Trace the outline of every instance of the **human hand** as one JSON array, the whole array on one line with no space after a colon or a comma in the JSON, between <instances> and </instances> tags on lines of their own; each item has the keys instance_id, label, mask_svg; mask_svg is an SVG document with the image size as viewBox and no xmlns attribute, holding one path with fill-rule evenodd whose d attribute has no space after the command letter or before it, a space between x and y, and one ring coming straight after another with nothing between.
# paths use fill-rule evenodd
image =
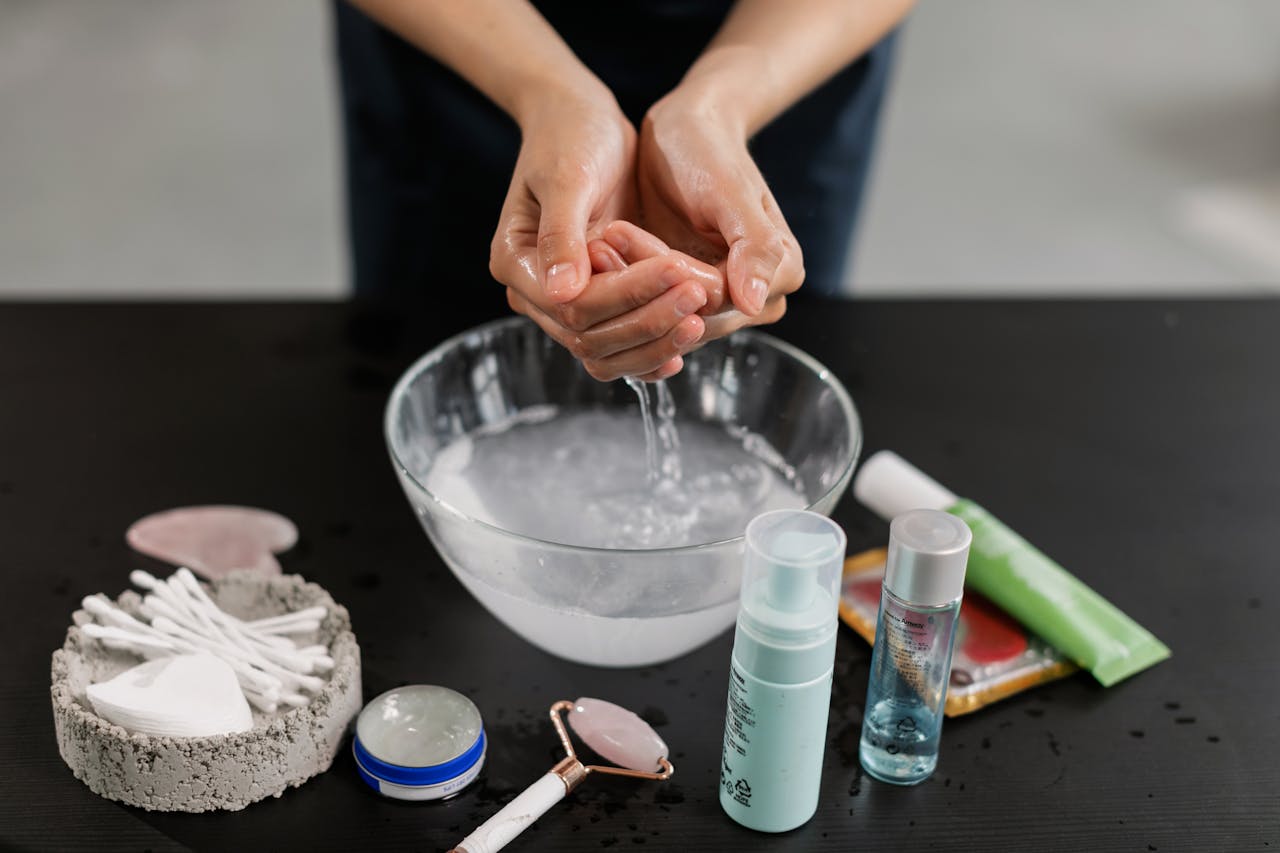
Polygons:
<instances>
[{"instance_id":1,"label":"human hand","mask_svg":"<svg viewBox=\"0 0 1280 853\"><path fill-rule=\"evenodd\" d=\"M573 91L548 92L520 115L522 143L490 251L490 271L497 280L545 312L551 313L583 292L592 271L587 253L587 234L634 207L633 172L636 132L607 91Z\"/></svg>"},{"instance_id":2,"label":"human hand","mask_svg":"<svg viewBox=\"0 0 1280 853\"><path fill-rule=\"evenodd\" d=\"M728 334L741 326L775 322L786 312L786 296L799 288L804 278L802 255L797 242L748 151L744 126L728 113L717 108L695 87L686 89L684 84L652 107L641 128L637 155L637 182L645 226L667 246L717 265L724 273L730 305L707 305L708 329L703 341ZM639 253L624 254L631 263L661 251L660 246L641 242Z\"/></svg>"},{"instance_id":3,"label":"human hand","mask_svg":"<svg viewBox=\"0 0 1280 853\"><path fill-rule=\"evenodd\" d=\"M522 146L491 249L490 266L493 276L506 286L509 306L534 320L549 335L578 357L592 376L603 381L633 375L651 379L670 377L681 368L680 355L700 339L705 327L696 312L706 304L708 288L718 300L724 286L717 270L675 254L631 266L615 256L593 271L587 236L600 233L604 223L634 210L633 163L636 133L609 96L562 92L539 101L535 107L522 113ZM605 243L596 244L598 259L613 251Z\"/></svg>"},{"instance_id":4,"label":"human hand","mask_svg":"<svg viewBox=\"0 0 1280 853\"><path fill-rule=\"evenodd\" d=\"M527 301L515 288L508 288L508 301L513 309L530 317L552 338L567 348L596 380L607 381L629 375L649 382L674 376L683 366L682 355L699 345L705 330L705 320L696 313L709 303L723 303L724 282L719 270L675 251L649 252L631 263L609 243L595 238L587 244L594 274L579 296L558 306L554 316ZM618 221L605 228L605 233L634 231L660 242L632 224Z\"/></svg>"}]
</instances>

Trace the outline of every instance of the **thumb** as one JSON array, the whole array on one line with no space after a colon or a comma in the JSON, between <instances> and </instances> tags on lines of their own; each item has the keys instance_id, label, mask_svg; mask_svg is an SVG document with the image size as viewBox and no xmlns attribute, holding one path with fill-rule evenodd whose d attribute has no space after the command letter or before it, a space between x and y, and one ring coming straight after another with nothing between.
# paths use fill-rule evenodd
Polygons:
<instances>
[{"instance_id":1,"label":"thumb","mask_svg":"<svg viewBox=\"0 0 1280 853\"><path fill-rule=\"evenodd\" d=\"M589 201L584 191L576 197L561 190L556 197L542 204L538 236L539 278L547 297L554 303L565 303L579 295L588 282L591 270L587 249L586 229Z\"/></svg>"},{"instance_id":2,"label":"thumb","mask_svg":"<svg viewBox=\"0 0 1280 853\"><path fill-rule=\"evenodd\" d=\"M726 276L731 298L735 307L749 316L756 316L763 310L770 289L786 251L785 237L759 204L755 203L734 211L721 228L728 250Z\"/></svg>"}]
</instances>

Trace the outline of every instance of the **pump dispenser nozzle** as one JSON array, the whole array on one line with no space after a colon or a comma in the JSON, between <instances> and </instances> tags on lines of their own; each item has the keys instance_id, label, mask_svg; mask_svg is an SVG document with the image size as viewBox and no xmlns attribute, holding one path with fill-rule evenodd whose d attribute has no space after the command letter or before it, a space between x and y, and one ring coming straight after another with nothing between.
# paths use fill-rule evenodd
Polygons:
<instances>
[{"instance_id":1,"label":"pump dispenser nozzle","mask_svg":"<svg viewBox=\"0 0 1280 853\"><path fill-rule=\"evenodd\" d=\"M812 566L832 550L835 538L829 533L813 533L796 530L782 530L773 542L766 592L766 599L771 606L781 611L790 612L803 611L812 605L816 587L812 578Z\"/></svg>"},{"instance_id":2,"label":"pump dispenser nozzle","mask_svg":"<svg viewBox=\"0 0 1280 853\"><path fill-rule=\"evenodd\" d=\"M803 510L781 510L762 514L748 524L739 621L751 640L758 640L774 647L808 646L836 631L840 579L845 547L844 532L827 517Z\"/></svg>"}]
</instances>

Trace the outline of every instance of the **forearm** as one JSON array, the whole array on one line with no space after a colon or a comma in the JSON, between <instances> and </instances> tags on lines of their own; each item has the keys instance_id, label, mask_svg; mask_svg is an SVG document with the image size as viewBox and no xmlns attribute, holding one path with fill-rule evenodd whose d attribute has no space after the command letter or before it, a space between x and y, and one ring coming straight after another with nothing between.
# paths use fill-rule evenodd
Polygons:
<instances>
[{"instance_id":1,"label":"forearm","mask_svg":"<svg viewBox=\"0 0 1280 853\"><path fill-rule=\"evenodd\" d=\"M612 99L610 92L575 55L543 17L525 0L348 0L355 7L462 76L524 127L542 100L559 92L573 92L575 97Z\"/></svg>"},{"instance_id":2,"label":"forearm","mask_svg":"<svg viewBox=\"0 0 1280 853\"><path fill-rule=\"evenodd\" d=\"M682 108L704 111L730 123L748 138L879 41L904 18L915 0L739 0L722 27L673 94L682 101Z\"/></svg>"}]
</instances>

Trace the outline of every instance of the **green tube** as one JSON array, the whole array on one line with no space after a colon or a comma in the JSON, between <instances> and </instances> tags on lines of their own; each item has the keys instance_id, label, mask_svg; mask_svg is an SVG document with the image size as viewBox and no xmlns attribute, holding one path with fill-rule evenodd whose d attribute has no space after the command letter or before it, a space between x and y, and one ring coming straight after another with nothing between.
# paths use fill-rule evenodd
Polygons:
<instances>
[{"instance_id":1,"label":"green tube","mask_svg":"<svg viewBox=\"0 0 1280 853\"><path fill-rule=\"evenodd\" d=\"M1170 650L1152 634L974 502L962 499L946 510L968 523L973 536L965 583L987 597L1091 673L1103 686L1109 686L1170 656Z\"/></svg>"},{"instance_id":2,"label":"green tube","mask_svg":"<svg viewBox=\"0 0 1280 853\"><path fill-rule=\"evenodd\" d=\"M865 462L854 482L854 492L858 499L887 519L913 508L942 509L966 521L973 535L966 575L966 586L975 589L1089 672L1104 686L1112 685L1170 656L1170 650L1148 631L974 502L959 498L890 451L880 451Z\"/></svg>"}]
</instances>

